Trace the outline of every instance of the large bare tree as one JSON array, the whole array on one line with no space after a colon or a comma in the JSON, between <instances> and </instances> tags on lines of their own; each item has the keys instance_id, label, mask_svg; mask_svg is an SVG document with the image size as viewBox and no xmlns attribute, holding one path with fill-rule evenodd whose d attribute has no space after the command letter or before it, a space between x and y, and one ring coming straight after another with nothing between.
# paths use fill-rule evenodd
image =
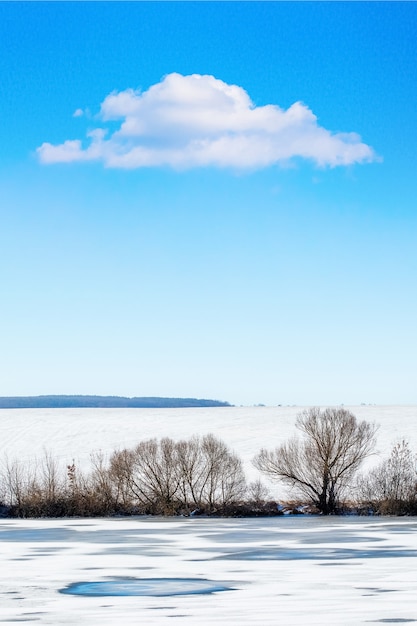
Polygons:
<instances>
[{"instance_id":1,"label":"large bare tree","mask_svg":"<svg viewBox=\"0 0 417 626\"><path fill-rule=\"evenodd\" d=\"M303 412L297 417L296 426L301 433L301 437L295 437L272 451L262 449L254 459L254 465L262 472L273 479L282 481L295 489L298 494L312 503L325 515L333 513L337 510L342 492L346 488L362 462L371 452L375 444L376 426L365 421L358 422L355 416L344 408L330 408L323 410L313 408Z\"/></svg>"}]
</instances>

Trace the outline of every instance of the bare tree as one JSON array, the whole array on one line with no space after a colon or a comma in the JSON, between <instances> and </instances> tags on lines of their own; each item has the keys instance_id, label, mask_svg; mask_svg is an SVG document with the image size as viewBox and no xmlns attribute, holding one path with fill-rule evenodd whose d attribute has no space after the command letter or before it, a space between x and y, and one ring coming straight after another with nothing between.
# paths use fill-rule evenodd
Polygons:
<instances>
[{"instance_id":1,"label":"bare tree","mask_svg":"<svg viewBox=\"0 0 417 626\"><path fill-rule=\"evenodd\" d=\"M243 497L246 487L245 479L240 459L230 451L224 443L212 435L207 435L202 438L196 437L178 442L165 438L159 441L155 439L141 442L134 448L114 452L110 460L110 475L122 491L127 489L132 502L143 510L154 513L170 514L181 511L186 512L196 508L211 511L236 501Z\"/></svg>"},{"instance_id":2,"label":"bare tree","mask_svg":"<svg viewBox=\"0 0 417 626\"><path fill-rule=\"evenodd\" d=\"M6 456L3 461L2 476L2 480L7 503L15 509L17 516L24 516L24 509L28 487L28 485L33 481L33 473L30 467L26 467L17 461L16 460L10 461Z\"/></svg>"},{"instance_id":3,"label":"bare tree","mask_svg":"<svg viewBox=\"0 0 417 626\"><path fill-rule=\"evenodd\" d=\"M10 508L12 514L22 517L57 515L61 511L57 510L62 503L65 479L60 474L60 468L57 461L49 451L45 450L41 460L34 458L24 464L16 460L10 461L6 458L3 464L2 472L5 495L5 502Z\"/></svg>"},{"instance_id":4,"label":"bare tree","mask_svg":"<svg viewBox=\"0 0 417 626\"><path fill-rule=\"evenodd\" d=\"M116 475L122 478L127 486L135 503L153 512L168 514L173 512L177 504L177 499L180 483L177 449L175 442L168 438L164 438L160 441L153 439L141 442L133 449L120 451L112 455L111 462L111 471Z\"/></svg>"},{"instance_id":5,"label":"bare tree","mask_svg":"<svg viewBox=\"0 0 417 626\"><path fill-rule=\"evenodd\" d=\"M205 486L208 480L208 472L201 450L201 441L199 437L195 436L188 440L182 440L177 443L177 448L179 469L181 478L180 483L180 491L181 497L185 511L192 509L200 508L203 506Z\"/></svg>"},{"instance_id":6,"label":"bare tree","mask_svg":"<svg viewBox=\"0 0 417 626\"><path fill-rule=\"evenodd\" d=\"M133 477L133 470L134 456L131 450L124 449L114 451L111 455L109 463L108 476L111 483L115 501L126 511L131 510L134 506L133 500L134 496L132 492L131 485Z\"/></svg>"},{"instance_id":7,"label":"bare tree","mask_svg":"<svg viewBox=\"0 0 417 626\"><path fill-rule=\"evenodd\" d=\"M402 440L393 446L390 457L382 462L375 468L359 479L358 484L359 498L362 504L366 504L379 513L388 514L415 513L417 506L417 488L416 455L412 453L406 440Z\"/></svg>"},{"instance_id":8,"label":"bare tree","mask_svg":"<svg viewBox=\"0 0 417 626\"><path fill-rule=\"evenodd\" d=\"M51 452L45 449L43 458L40 467L39 485L44 498L48 503L52 503L56 502L58 498L62 497L64 489L64 482L62 476L62 471L58 462Z\"/></svg>"},{"instance_id":9,"label":"bare tree","mask_svg":"<svg viewBox=\"0 0 417 626\"><path fill-rule=\"evenodd\" d=\"M246 489L246 481L241 461L239 457L229 450L226 444L212 434L208 434L201 440L201 449L203 457L203 463L206 469L206 479L203 491L203 501L212 509L219 505L224 506L228 505L240 499L244 496Z\"/></svg>"},{"instance_id":10,"label":"bare tree","mask_svg":"<svg viewBox=\"0 0 417 626\"><path fill-rule=\"evenodd\" d=\"M363 421L358 422L355 416L347 410L331 408L322 411L316 407L302 413L297 417L296 426L302 434L301 438L295 437L272 451L262 449L254 459L253 463L259 470L273 479L282 481L297 491L299 495L312 503L325 515L333 513L337 510L341 496L362 462L371 452L375 444L376 425Z\"/></svg>"},{"instance_id":11,"label":"bare tree","mask_svg":"<svg viewBox=\"0 0 417 626\"><path fill-rule=\"evenodd\" d=\"M247 498L249 502L255 505L260 505L272 497L269 490L263 482L259 479L255 480L257 481L252 482L248 485L247 492Z\"/></svg>"},{"instance_id":12,"label":"bare tree","mask_svg":"<svg viewBox=\"0 0 417 626\"><path fill-rule=\"evenodd\" d=\"M92 469L89 478L92 493L99 504L103 514L117 512L123 508L120 496L122 492L120 482L114 472L111 471L108 458L100 451L90 454Z\"/></svg>"}]
</instances>

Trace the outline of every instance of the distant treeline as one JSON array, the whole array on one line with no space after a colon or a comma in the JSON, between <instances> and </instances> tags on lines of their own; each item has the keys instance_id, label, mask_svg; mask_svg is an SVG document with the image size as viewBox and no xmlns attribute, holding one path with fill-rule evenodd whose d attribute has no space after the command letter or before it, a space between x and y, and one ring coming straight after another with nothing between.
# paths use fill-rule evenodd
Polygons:
<instances>
[{"instance_id":1,"label":"distant treeline","mask_svg":"<svg viewBox=\"0 0 417 626\"><path fill-rule=\"evenodd\" d=\"M167 408L224 407L233 406L226 402L207 399L185 398L145 397L133 397L82 395L41 395L43 396L7 397L0 397L0 409L31 408Z\"/></svg>"}]
</instances>

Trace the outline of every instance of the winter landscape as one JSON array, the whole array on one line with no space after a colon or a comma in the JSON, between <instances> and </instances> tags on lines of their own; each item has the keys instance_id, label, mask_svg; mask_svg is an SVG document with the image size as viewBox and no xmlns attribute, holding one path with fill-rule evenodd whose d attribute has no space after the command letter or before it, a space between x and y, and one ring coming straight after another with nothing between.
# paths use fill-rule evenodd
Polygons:
<instances>
[{"instance_id":1,"label":"winter landscape","mask_svg":"<svg viewBox=\"0 0 417 626\"><path fill-rule=\"evenodd\" d=\"M117 519L0 520L1 580L0 616L3 623L25 622L44 624L107 624L124 623L169 624L174 617L181 623L263 625L282 623L325 624L407 623L416 621L415 588L417 581L417 522L412 518L285 516L273 518L242 519L137 517ZM211 409L41 410L5 410L0 413L1 454L19 458L26 463L41 457L46 447L64 464L74 461L88 466L90 452L99 449L106 453L145 438L169 436L175 439L214 432L243 457L246 472L256 480L257 473L250 461L261 446L281 443L293 433L295 420L302 407L232 407ZM417 407L361 407L348 407L359 418L379 423L377 454L367 461L375 464L398 439L406 438L414 449L417 441Z\"/></svg>"},{"instance_id":2,"label":"winter landscape","mask_svg":"<svg viewBox=\"0 0 417 626\"><path fill-rule=\"evenodd\" d=\"M0 2L0 347L0 397L18 404L0 404L0 624L153 626L184 625L288 626L417 623L417 422L416 157L417 135L417 2L271 2L238 0L231 2ZM232 406L138 408L142 399L213 398ZM45 408L46 400L88 397L89 408ZM285 482L295 481L313 495L307 506ZM114 408L92 408L99 395L111 396ZM321 419L312 407L333 407ZM300 411L312 408L307 418L297 421Z\"/></svg>"}]
</instances>

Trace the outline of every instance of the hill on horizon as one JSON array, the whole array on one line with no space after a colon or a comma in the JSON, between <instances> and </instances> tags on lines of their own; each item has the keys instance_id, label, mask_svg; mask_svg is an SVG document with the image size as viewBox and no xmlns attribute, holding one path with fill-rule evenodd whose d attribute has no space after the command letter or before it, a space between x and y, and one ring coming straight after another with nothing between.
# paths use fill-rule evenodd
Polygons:
<instances>
[{"instance_id":1,"label":"hill on horizon","mask_svg":"<svg viewBox=\"0 0 417 626\"><path fill-rule=\"evenodd\" d=\"M184 398L148 397L133 397L111 396L87 395L42 395L38 396L22 396L0 397L0 409L23 408L176 408L199 407L227 407L232 405L226 402L208 399Z\"/></svg>"}]
</instances>

